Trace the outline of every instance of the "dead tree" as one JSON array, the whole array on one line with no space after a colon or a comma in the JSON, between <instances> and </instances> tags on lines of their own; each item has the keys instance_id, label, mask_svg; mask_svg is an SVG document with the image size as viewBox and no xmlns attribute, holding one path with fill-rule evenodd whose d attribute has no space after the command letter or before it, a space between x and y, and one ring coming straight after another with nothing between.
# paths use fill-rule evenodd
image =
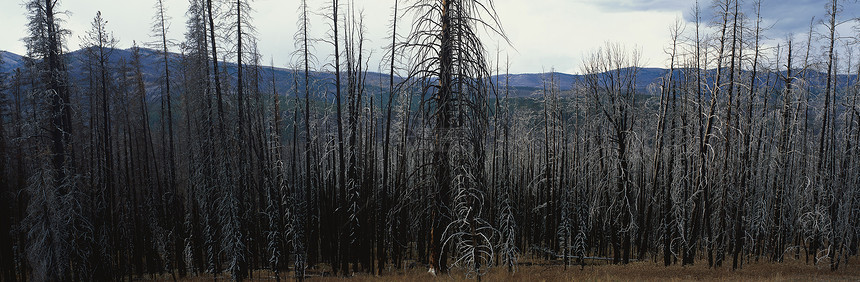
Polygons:
<instances>
[{"instance_id":1,"label":"dead tree","mask_svg":"<svg viewBox=\"0 0 860 282\"><path fill-rule=\"evenodd\" d=\"M407 9L417 16L407 43L414 55L414 64L410 71L410 83L420 87L424 104L432 119L433 147L431 164L434 168L430 189L432 198L429 259L432 272L447 270L448 253L444 247L446 239L443 235L454 221L452 212L455 188L465 189L466 194L458 194L457 199L466 201L464 208L473 210L462 215L460 227L472 229L468 233L473 244L465 249L477 251L483 242L479 242L477 232L486 232L477 225L480 220L477 202L485 181L483 173L483 140L486 128L486 96L490 85L484 80L490 77L482 45L474 29L484 26L501 34L501 29L491 1L481 0L419 0ZM468 268L480 275L479 269L487 264L473 252L470 256ZM461 150L462 158L451 159L455 150ZM453 230L450 234L465 234Z\"/></svg>"},{"instance_id":2,"label":"dead tree","mask_svg":"<svg viewBox=\"0 0 860 282\"><path fill-rule=\"evenodd\" d=\"M610 200L613 207L613 215L610 232L614 255L614 262L627 264L630 260L631 250L631 241L634 234L633 202L634 188L632 182L629 145L629 136L632 132L634 116L632 110L635 104L636 77L639 70L639 54L637 50L629 53L620 45L607 43L605 47L597 51L588 58L583 64L584 85L591 101L597 106L609 128L611 142L615 145L615 152L613 164L614 170L614 188L610 193Z\"/></svg>"},{"instance_id":3,"label":"dead tree","mask_svg":"<svg viewBox=\"0 0 860 282\"><path fill-rule=\"evenodd\" d=\"M25 223L29 228L26 251L32 270L31 277L36 280L70 280L75 274L69 267L70 252L75 247L70 239L72 235L69 220L73 216L71 208L62 201L75 190L75 181L73 177L75 170L73 155L69 147L73 131L71 113L70 93L65 73L66 67L62 56L65 31L60 27L57 17L60 13L57 0L33 0L26 3L28 14L28 35L25 40L30 58L43 60L35 66L42 84L38 88L50 105L46 113L48 137L50 141L46 144L48 155L43 157L47 163L37 166L38 170L28 182L28 191L31 199L28 207Z\"/></svg>"}]
</instances>

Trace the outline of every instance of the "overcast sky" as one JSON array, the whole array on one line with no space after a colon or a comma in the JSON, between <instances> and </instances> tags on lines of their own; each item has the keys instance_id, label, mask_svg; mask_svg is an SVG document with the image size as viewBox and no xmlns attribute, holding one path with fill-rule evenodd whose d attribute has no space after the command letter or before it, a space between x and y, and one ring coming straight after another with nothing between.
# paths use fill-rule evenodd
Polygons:
<instances>
[{"instance_id":1,"label":"overcast sky","mask_svg":"<svg viewBox=\"0 0 860 282\"><path fill-rule=\"evenodd\" d=\"M498 48L511 59L511 72L518 73L547 71L551 69L568 73L577 73L583 55L595 50L607 42L617 42L642 49L643 62L646 66L663 67L668 63L664 50L668 45L669 29L677 20L689 21L695 1L691 0L495 0L495 5L511 46L492 36L485 36L485 45L493 54ZM80 49L80 36L90 28L90 22L99 9L108 22L107 27L120 41L119 48L129 48L133 40L142 43L152 41L150 27L154 13L153 0L61 0L61 8L68 11L63 27L72 31L72 36L68 38L68 50ZM266 61L274 60L276 66L289 66L291 52L295 51L293 35L296 31L298 1L284 0L255 0L251 2L260 50ZM805 33L813 16L820 20L825 14L825 0L763 0L763 11L766 24L771 27L769 37L783 39L787 33ZM386 39L394 0L356 0L357 6L363 7L366 18L368 46L373 51L369 70L376 71ZM25 36L26 13L21 0L0 0L0 18L3 24L0 30L0 49L19 54L26 52L20 39ZM184 38L186 0L165 0L171 20L171 32L169 37L178 41ZM312 18L312 33L317 37L323 36L328 26L319 15ZM857 17L859 4L845 4L843 18ZM328 58L330 50L320 43L316 47L318 60L324 63ZM309 5L319 13L329 0L309 0ZM401 17L402 27L409 23L411 16ZM703 10L711 1L703 0Z\"/></svg>"}]
</instances>

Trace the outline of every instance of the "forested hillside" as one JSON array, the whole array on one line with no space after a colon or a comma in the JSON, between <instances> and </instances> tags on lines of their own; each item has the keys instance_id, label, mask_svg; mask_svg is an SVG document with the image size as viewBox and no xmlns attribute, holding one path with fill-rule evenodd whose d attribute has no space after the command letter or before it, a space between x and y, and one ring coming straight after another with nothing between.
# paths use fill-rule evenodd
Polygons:
<instances>
[{"instance_id":1,"label":"forested hillside","mask_svg":"<svg viewBox=\"0 0 860 282\"><path fill-rule=\"evenodd\" d=\"M422 267L434 275L458 271L478 280L494 267L516 272L524 258L571 265L652 261L664 266L702 264L712 268L742 269L747 262L797 260L824 268L856 267L860 236L860 64L854 43L860 34L838 34L838 26L854 23L839 14L846 9L858 9L858 3L831 0L807 33L768 39L759 1L717 0L691 3L694 21L669 27L666 69L646 67L637 47L609 42L585 56L578 74L510 74L504 56L486 51L482 32L505 38L504 19L496 14L492 0L394 0L387 47L373 49L365 38L364 16L350 0L328 0L324 7L311 7L306 0L295 1L298 23L255 23L249 15L253 0L190 0L186 18L173 20L174 29L184 23L185 39L169 39L162 0L155 0L154 44L122 50L99 12L87 34L69 34L64 28L59 0L28 0L26 56L0 53L0 246L0 281L112 281L167 275L171 278L302 279L318 275L349 276L359 273L385 275L397 269ZM298 25L291 66L274 67L257 50L254 24ZM384 52L386 71L368 72L370 52ZM80 36L85 42L77 52L64 45L68 36ZM326 29L327 38L310 38L310 28ZM332 54L315 54L318 45L331 45ZM320 13L327 22L311 22L310 13Z\"/></svg>"}]
</instances>

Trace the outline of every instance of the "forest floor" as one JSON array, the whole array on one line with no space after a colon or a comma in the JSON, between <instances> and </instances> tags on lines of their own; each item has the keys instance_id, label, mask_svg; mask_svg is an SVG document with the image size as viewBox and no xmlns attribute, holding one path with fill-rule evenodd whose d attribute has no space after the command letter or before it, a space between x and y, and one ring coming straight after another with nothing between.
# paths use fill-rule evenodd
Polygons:
<instances>
[{"instance_id":1,"label":"forest floor","mask_svg":"<svg viewBox=\"0 0 860 282\"><path fill-rule=\"evenodd\" d=\"M707 261L702 261L693 266L674 265L667 267L653 261L636 262L626 265L596 264L583 267L578 265L565 267L557 262L523 261L517 268L515 273L509 273L505 267L496 267L482 277L483 281L860 281L860 260L855 258L847 263L843 262L838 271L830 271L828 261L818 265L807 264L802 260L789 260L778 264L766 262L748 262L740 270L731 270L731 260L721 268L707 268ZM319 270L308 271L308 281L476 281L467 277L462 270L453 270L449 273L436 276L430 275L425 267L418 266L410 269L385 272L383 275L357 274L351 277L343 277L321 276ZM274 281L273 273L266 271L255 272L253 281ZM178 281L211 281L213 276L182 279ZM282 281L293 281L292 273L288 274L281 273ZM163 276L153 280L170 281L169 276ZM229 276L221 276L220 278L229 279Z\"/></svg>"}]
</instances>

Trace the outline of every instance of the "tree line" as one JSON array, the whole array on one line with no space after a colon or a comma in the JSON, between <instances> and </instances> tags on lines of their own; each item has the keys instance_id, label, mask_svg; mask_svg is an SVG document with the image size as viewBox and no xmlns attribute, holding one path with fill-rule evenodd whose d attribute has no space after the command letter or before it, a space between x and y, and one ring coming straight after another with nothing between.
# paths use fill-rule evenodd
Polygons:
<instances>
[{"instance_id":1,"label":"tree line","mask_svg":"<svg viewBox=\"0 0 860 282\"><path fill-rule=\"evenodd\" d=\"M58 0L32 0L27 3L26 65L0 77L0 226L0 270L3 280L129 280L147 275L167 274L174 278L229 274L232 279L304 277L321 273L346 276L360 272L380 274L417 265L428 265L432 274L459 271L478 279L494 266L515 272L521 257L563 261L565 267L603 260L624 264L649 260L665 265L702 263L719 269L730 260L733 270L750 261L802 260L835 270L857 254L860 243L860 164L856 156L860 139L860 64L853 59L857 49L838 34L842 9L856 4L828 0L824 20L811 22L808 34L787 36L771 47L766 41L760 1L713 0L706 15L696 2L691 23L677 23L670 30L668 70L646 89L638 80L643 60L637 49L609 42L582 59L581 74L570 90L561 91L553 72L547 73L533 98L514 98L502 56L490 54L481 41L480 30L506 37L491 0L393 0L389 44L384 50L386 80L368 80L369 51L361 7L351 1L330 0L321 10L299 0L291 81L281 90L273 68L263 64L248 0L189 0L182 43L168 39L169 20L162 0L156 0L151 49L134 46L130 57L113 58L117 41L99 12L83 39L80 73L71 73ZM328 38L310 38L312 14L323 14ZM320 62L313 52L318 44L332 45L331 62ZM145 80L145 70L158 70L156 82Z\"/></svg>"}]
</instances>

